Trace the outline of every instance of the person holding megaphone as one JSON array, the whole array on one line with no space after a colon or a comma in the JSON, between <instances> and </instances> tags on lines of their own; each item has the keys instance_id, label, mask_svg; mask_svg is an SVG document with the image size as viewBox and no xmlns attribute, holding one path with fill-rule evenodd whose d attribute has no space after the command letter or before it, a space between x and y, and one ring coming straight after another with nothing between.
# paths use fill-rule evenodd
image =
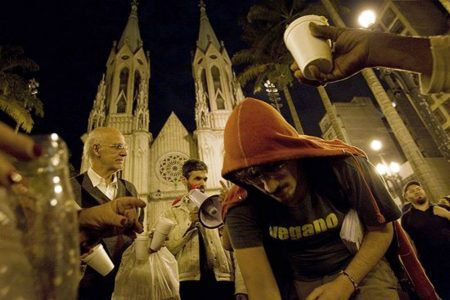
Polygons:
<instances>
[{"instance_id":1,"label":"person holding megaphone","mask_svg":"<svg viewBox=\"0 0 450 300\"><path fill-rule=\"evenodd\" d=\"M204 194L206 187L208 169L205 163L199 160L192 159L185 162L182 168L182 182L186 185L187 193L173 202L171 206L164 212L164 216L176 223L169 235L167 247L176 258L178 263L180 286L180 295L182 300L223 299L241 299L246 287L234 286L234 268L230 253L222 247L219 229L212 223L208 221L202 223L198 217L203 218L201 212L199 215L199 209L204 212L203 216L210 217L215 220L208 212L209 202L214 206L216 202L214 196L209 197Z\"/></svg>"}]
</instances>

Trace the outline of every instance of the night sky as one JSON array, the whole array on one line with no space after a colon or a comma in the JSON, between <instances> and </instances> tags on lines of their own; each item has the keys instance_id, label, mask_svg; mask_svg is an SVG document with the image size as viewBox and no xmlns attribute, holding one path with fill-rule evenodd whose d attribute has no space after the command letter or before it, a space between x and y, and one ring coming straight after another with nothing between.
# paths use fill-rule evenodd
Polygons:
<instances>
[{"instance_id":1,"label":"night sky","mask_svg":"<svg viewBox=\"0 0 450 300\"><path fill-rule=\"evenodd\" d=\"M34 76L40 84L39 95L44 104L45 118L36 118L32 134L58 132L67 142L72 154L71 161L78 169L82 145L80 137L86 130L88 117L102 73L106 71L105 65L114 40L119 40L127 21L130 11L130 0L86 0L66 1L44 0L13 0L0 3L0 45L10 44L23 46L25 54L37 62L41 69ZM150 129L155 138L172 110L175 112L189 131L194 130L194 104L195 98L191 64L191 54L195 49L199 26L199 9L197 0L167 0L161 1L141 0L139 4L138 12L141 35L144 42L144 49L150 51L151 75L149 89ZM261 1L255 0L205 0L208 17L219 40L223 40L230 57L238 50L247 47L240 39L241 31L237 20L246 14L251 5ZM293 88L293 95L306 134L320 135L318 123L324 112L321 102L314 88L302 86L296 82ZM350 80L326 87L333 101L348 101L354 96L371 95L359 75ZM286 104L282 113L290 120ZM245 95L251 96L251 89L245 89ZM257 98L265 98L264 94L257 94Z\"/></svg>"}]
</instances>

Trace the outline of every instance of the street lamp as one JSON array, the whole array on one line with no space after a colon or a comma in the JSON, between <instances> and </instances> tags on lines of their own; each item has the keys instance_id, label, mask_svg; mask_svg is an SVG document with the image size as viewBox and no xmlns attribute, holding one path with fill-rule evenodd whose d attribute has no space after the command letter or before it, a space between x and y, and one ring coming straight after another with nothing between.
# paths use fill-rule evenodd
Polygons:
<instances>
[{"instance_id":1,"label":"street lamp","mask_svg":"<svg viewBox=\"0 0 450 300\"><path fill-rule=\"evenodd\" d=\"M281 100L278 89L276 87L270 80L267 80L264 84L265 89L267 94L269 98L270 104L279 111L282 106L282 105L280 102Z\"/></svg>"},{"instance_id":2,"label":"street lamp","mask_svg":"<svg viewBox=\"0 0 450 300\"><path fill-rule=\"evenodd\" d=\"M378 140L372 140L370 144L371 149L375 151L379 151L382 147L382 142Z\"/></svg>"},{"instance_id":3,"label":"street lamp","mask_svg":"<svg viewBox=\"0 0 450 300\"><path fill-rule=\"evenodd\" d=\"M358 22L361 27L365 28L369 28L374 24L375 24L376 19L376 15L374 11L372 10L365 10L359 15L358 20Z\"/></svg>"},{"instance_id":4,"label":"street lamp","mask_svg":"<svg viewBox=\"0 0 450 300\"><path fill-rule=\"evenodd\" d=\"M376 169L377 173L381 175L385 179L387 187L390 192L394 197L398 197L403 204L402 191L401 193L402 179L399 173L401 168L399 163L392 161L390 163L386 163L381 152L379 152L383 146L382 142L378 140L372 140L370 144L371 149L377 153L380 158L380 163L376 164Z\"/></svg>"}]
</instances>

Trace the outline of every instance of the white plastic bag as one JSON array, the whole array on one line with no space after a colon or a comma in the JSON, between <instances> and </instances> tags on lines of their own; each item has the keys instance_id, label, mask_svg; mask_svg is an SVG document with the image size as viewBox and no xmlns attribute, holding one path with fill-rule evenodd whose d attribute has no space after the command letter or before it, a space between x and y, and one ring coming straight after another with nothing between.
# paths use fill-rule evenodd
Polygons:
<instances>
[{"instance_id":1,"label":"white plastic bag","mask_svg":"<svg viewBox=\"0 0 450 300\"><path fill-rule=\"evenodd\" d=\"M340 236L345 245L350 252L350 253L355 254L358 252L364 236L364 229L361 223L356 211L352 209L350 209L344 218L340 233Z\"/></svg>"},{"instance_id":2,"label":"white plastic bag","mask_svg":"<svg viewBox=\"0 0 450 300\"><path fill-rule=\"evenodd\" d=\"M112 300L179 300L179 282L177 262L175 258L166 247L161 248L158 252L150 254L148 260L136 260L134 242L123 254L122 259L115 281L115 288L112 296Z\"/></svg>"}]
</instances>

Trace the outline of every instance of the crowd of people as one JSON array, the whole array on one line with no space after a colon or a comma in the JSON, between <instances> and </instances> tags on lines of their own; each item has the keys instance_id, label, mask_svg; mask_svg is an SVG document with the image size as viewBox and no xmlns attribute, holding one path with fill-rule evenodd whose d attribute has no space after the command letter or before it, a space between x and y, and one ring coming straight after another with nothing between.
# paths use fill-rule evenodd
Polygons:
<instances>
[{"instance_id":1,"label":"crowd of people","mask_svg":"<svg viewBox=\"0 0 450 300\"><path fill-rule=\"evenodd\" d=\"M171 204L163 215L176 223L166 245L177 260L181 299L307 299L413 299L418 296L423 299L450 299L450 256L450 207L444 204L434 205L417 181L409 182L404 189L404 198L411 204L402 214L387 191L383 182L361 150L337 140L332 141L300 134L271 106L255 99L245 99L236 106L228 120L224 133L225 152L222 176L236 185L233 193L228 193L224 202L225 226L223 230L206 228L198 221L198 209L183 195ZM88 253L95 245L102 243L115 264L119 265L123 253L137 234L143 231L142 219L145 202L139 199L134 185L118 176L127 155L127 145L120 131L113 128L95 128L85 142L84 154L90 161L89 170L71 179L79 209L78 217L81 255ZM331 40L334 44L334 67L327 75L312 66L310 70L317 80L306 80L299 69L293 64L294 74L302 83L316 85L346 78L366 67L376 66L402 69L419 73L423 92L450 92L450 36L425 38L402 37L397 35L311 24L311 30L316 37ZM0 195L6 198L4 191L24 180L5 154L20 160L32 160L42 155L42 149L28 136L14 133L8 126L0 123ZM79 286L79 299L110 299L114 288L115 270L104 277L87 267ZM341 239L342 225L350 210L355 210L364 229L364 236L357 252L349 250ZM183 167L182 179L188 192L194 188L205 191L208 168L202 161L188 160ZM411 249L402 227L415 246L422 268L413 253L407 260L397 255L398 245ZM402 271L407 273L413 289L407 291L402 284ZM230 240L225 249L221 240Z\"/></svg>"}]
</instances>

